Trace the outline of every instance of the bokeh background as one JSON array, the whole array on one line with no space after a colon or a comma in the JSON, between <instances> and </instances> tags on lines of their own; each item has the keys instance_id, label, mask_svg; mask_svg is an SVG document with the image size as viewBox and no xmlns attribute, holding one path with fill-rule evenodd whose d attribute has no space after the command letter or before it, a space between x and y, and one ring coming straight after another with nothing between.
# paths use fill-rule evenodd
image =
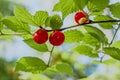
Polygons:
<instances>
[{"instance_id":1,"label":"bokeh background","mask_svg":"<svg viewBox=\"0 0 120 80\"><path fill-rule=\"evenodd\" d=\"M52 73L44 74L34 74L22 72L18 73L14 72L14 70L15 62L20 58L24 56L38 56L46 62L48 61L48 57L49 57L48 53L43 54L31 48L22 41L22 38L18 37L19 36L15 36L8 39L8 40L0 38L0 80L52 80L50 79L55 80L91 80L120 80L120 66L119 61L117 61L111 58L110 60L105 62L106 63L100 63L96 62L91 58L76 53L72 53L66 54L66 52L70 49L70 45L71 47L75 44L67 45L69 44L63 44L62 46L58 47L57 46L57 50L53 53L56 54L53 56L54 60L53 62L62 61L67 62L73 67L74 71L74 79L73 77L62 74L56 74ZM54 12L52 12L53 6L55 4L60 0L0 0L0 11L3 15L4 17L13 15L13 10L15 6L22 6L29 10L32 14L36 13L34 12L40 10L44 10L48 11L50 15L54 14ZM76 24L75 23L73 17L74 14L70 14L64 21L64 23L63 27L64 27ZM114 28L113 30L103 30L110 40L114 32ZM120 31L119 31L115 39L116 40L120 39ZM110 4L117 2L120 2L120 0L111 0ZM106 10L106 14L110 15L111 14L107 11ZM104 59L108 58L108 56L105 56Z\"/></svg>"}]
</instances>

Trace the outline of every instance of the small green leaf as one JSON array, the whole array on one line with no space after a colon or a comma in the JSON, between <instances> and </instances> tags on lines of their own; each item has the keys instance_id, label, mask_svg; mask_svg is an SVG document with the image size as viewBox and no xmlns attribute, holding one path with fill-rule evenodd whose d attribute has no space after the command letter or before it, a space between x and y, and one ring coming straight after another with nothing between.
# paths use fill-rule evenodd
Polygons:
<instances>
[{"instance_id":1,"label":"small green leaf","mask_svg":"<svg viewBox=\"0 0 120 80\"><path fill-rule=\"evenodd\" d=\"M4 19L3 18L3 23L10 29L16 32L30 32L30 28L28 24L22 22L15 17L8 17Z\"/></svg>"},{"instance_id":2,"label":"small green leaf","mask_svg":"<svg viewBox=\"0 0 120 80\"><path fill-rule=\"evenodd\" d=\"M74 48L73 47L73 51L78 52L80 54L81 54L92 57L98 57L97 51L94 51L92 47L85 45L80 45L78 46Z\"/></svg>"},{"instance_id":3,"label":"small green leaf","mask_svg":"<svg viewBox=\"0 0 120 80\"><path fill-rule=\"evenodd\" d=\"M19 60L17 62L15 69L15 71L22 71L36 73L40 73L44 71L47 67L47 65L40 59L36 57L24 57Z\"/></svg>"},{"instance_id":4,"label":"small green leaf","mask_svg":"<svg viewBox=\"0 0 120 80\"><path fill-rule=\"evenodd\" d=\"M113 47L106 47L105 49L104 47L105 54L107 54L114 58L115 59L120 60L120 49Z\"/></svg>"},{"instance_id":5,"label":"small green leaf","mask_svg":"<svg viewBox=\"0 0 120 80\"><path fill-rule=\"evenodd\" d=\"M53 11L58 11L62 12L62 17L63 19L68 15L71 13L75 12L84 8L88 1L89 0L83 0L85 1L81 0L61 0L54 6Z\"/></svg>"},{"instance_id":6,"label":"small green leaf","mask_svg":"<svg viewBox=\"0 0 120 80\"><path fill-rule=\"evenodd\" d=\"M113 20L110 16L102 15L98 15L100 16L96 16L94 20L96 21L109 20ZM108 29L112 29L114 24L116 23L99 23L99 25L103 28Z\"/></svg>"},{"instance_id":7,"label":"small green leaf","mask_svg":"<svg viewBox=\"0 0 120 80\"><path fill-rule=\"evenodd\" d=\"M47 17L47 18L45 22L45 26L47 27L51 25L50 24L51 16Z\"/></svg>"},{"instance_id":8,"label":"small green leaf","mask_svg":"<svg viewBox=\"0 0 120 80\"><path fill-rule=\"evenodd\" d=\"M68 30L64 32L65 36L65 42L68 43L78 42L81 41L84 35L79 31L77 30Z\"/></svg>"},{"instance_id":9,"label":"small green leaf","mask_svg":"<svg viewBox=\"0 0 120 80\"><path fill-rule=\"evenodd\" d=\"M120 6L120 2L118 2L109 6L110 10L114 17L119 18L120 18L120 10L119 12Z\"/></svg>"},{"instance_id":10,"label":"small green leaf","mask_svg":"<svg viewBox=\"0 0 120 80\"><path fill-rule=\"evenodd\" d=\"M48 16L48 13L45 11L37 11L34 16L33 20L35 23L36 24L38 25L36 26L40 26L44 24Z\"/></svg>"},{"instance_id":11,"label":"small green leaf","mask_svg":"<svg viewBox=\"0 0 120 80\"><path fill-rule=\"evenodd\" d=\"M34 22L33 17L25 8L19 7L15 7L14 12L15 16L22 21L26 23L30 24L34 26L39 26Z\"/></svg>"},{"instance_id":12,"label":"small green leaf","mask_svg":"<svg viewBox=\"0 0 120 80\"><path fill-rule=\"evenodd\" d=\"M59 63L61 64L56 64L46 69L45 72L46 73L50 72L52 74L57 73L55 74L61 73L59 74L64 74L73 75L73 71L70 65L65 63Z\"/></svg>"},{"instance_id":13,"label":"small green leaf","mask_svg":"<svg viewBox=\"0 0 120 80\"><path fill-rule=\"evenodd\" d=\"M41 52L45 52L48 51L48 48L46 44L37 44L36 41L35 43L33 39L28 39L23 41L30 46L32 48Z\"/></svg>"},{"instance_id":14,"label":"small green leaf","mask_svg":"<svg viewBox=\"0 0 120 80\"><path fill-rule=\"evenodd\" d=\"M120 40L119 40L115 42L110 46L117 48L119 48L120 50Z\"/></svg>"},{"instance_id":15,"label":"small green leaf","mask_svg":"<svg viewBox=\"0 0 120 80\"><path fill-rule=\"evenodd\" d=\"M63 23L59 15L55 14L57 15L53 15L50 19L50 27L53 29L60 29L60 28L63 24Z\"/></svg>"},{"instance_id":16,"label":"small green leaf","mask_svg":"<svg viewBox=\"0 0 120 80\"><path fill-rule=\"evenodd\" d=\"M109 0L89 0L88 3L88 5L87 6L91 13L92 12L99 12L106 8L107 8L107 7L109 4Z\"/></svg>"},{"instance_id":17,"label":"small green leaf","mask_svg":"<svg viewBox=\"0 0 120 80\"><path fill-rule=\"evenodd\" d=\"M95 46L99 48L100 46L100 42L95 38L91 35L87 33L85 34L84 35L84 36L82 40L84 42L93 46Z\"/></svg>"},{"instance_id":18,"label":"small green leaf","mask_svg":"<svg viewBox=\"0 0 120 80\"><path fill-rule=\"evenodd\" d=\"M91 26L86 26L84 27L87 31L87 32L97 39L99 41L105 44L109 43L108 42L108 41L104 33L99 29L95 27Z\"/></svg>"}]
</instances>

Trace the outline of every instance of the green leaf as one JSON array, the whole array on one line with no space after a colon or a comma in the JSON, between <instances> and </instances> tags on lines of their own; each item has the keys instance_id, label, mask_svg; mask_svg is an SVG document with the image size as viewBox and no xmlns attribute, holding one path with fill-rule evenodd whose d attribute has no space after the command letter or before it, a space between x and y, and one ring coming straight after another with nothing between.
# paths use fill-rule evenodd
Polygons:
<instances>
[{"instance_id":1,"label":"green leaf","mask_svg":"<svg viewBox=\"0 0 120 80\"><path fill-rule=\"evenodd\" d=\"M112 65L117 62L116 61L115 59L107 59L109 60L102 61L102 62L97 60L93 60L92 63L95 64L101 64Z\"/></svg>"},{"instance_id":2,"label":"green leaf","mask_svg":"<svg viewBox=\"0 0 120 80\"><path fill-rule=\"evenodd\" d=\"M97 51L94 51L92 47L85 45L80 45L78 46L74 48L73 47L73 51L78 52L80 54L81 54L91 57L98 57Z\"/></svg>"},{"instance_id":3,"label":"green leaf","mask_svg":"<svg viewBox=\"0 0 120 80\"><path fill-rule=\"evenodd\" d=\"M73 73L73 71L70 65L65 63L61 63L63 64L57 64L56 67L57 71L59 71L61 73L66 73L70 75L74 74Z\"/></svg>"},{"instance_id":4,"label":"green leaf","mask_svg":"<svg viewBox=\"0 0 120 80\"><path fill-rule=\"evenodd\" d=\"M115 42L110 46L117 48L119 48L120 50L120 40L119 40Z\"/></svg>"},{"instance_id":5,"label":"green leaf","mask_svg":"<svg viewBox=\"0 0 120 80\"><path fill-rule=\"evenodd\" d=\"M14 35L0 35L0 39L5 40L12 40ZM7 34L5 33L10 34L16 34L14 32L9 29L3 29L0 31L4 34Z\"/></svg>"},{"instance_id":6,"label":"green leaf","mask_svg":"<svg viewBox=\"0 0 120 80\"><path fill-rule=\"evenodd\" d=\"M28 24L22 22L15 17L8 17L4 19L3 18L3 23L10 29L16 32L30 32L30 28Z\"/></svg>"},{"instance_id":7,"label":"green leaf","mask_svg":"<svg viewBox=\"0 0 120 80\"><path fill-rule=\"evenodd\" d=\"M1 12L0 15L0 31L3 27L2 16Z\"/></svg>"},{"instance_id":8,"label":"green leaf","mask_svg":"<svg viewBox=\"0 0 120 80\"><path fill-rule=\"evenodd\" d=\"M34 16L33 20L35 23L36 24L38 25L36 26L42 26L45 22L48 16L48 13L45 11L37 11Z\"/></svg>"},{"instance_id":9,"label":"green leaf","mask_svg":"<svg viewBox=\"0 0 120 80\"><path fill-rule=\"evenodd\" d=\"M41 52L45 52L48 51L48 48L46 44L37 44L36 41L35 43L33 39L28 39L23 41L30 46L32 48Z\"/></svg>"},{"instance_id":10,"label":"green leaf","mask_svg":"<svg viewBox=\"0 0 120 80\"><path fill-rule=\"evenodd\" d=\"M65 36L65 42L67 43L80 42L82 39L84 35L79 31L77 30L68 30L64 32Z\"/></svg>"},{"instance_id":11,"label":"green leaf","mask_svg":"<svg viewBox=\"0 0 120 80\"><path fill-rule=\"evenodd\" d=\"M25 40L32 38L33 38L33 35L29 34L24 34L26 35L20 35L20 37L21 37Z\"/></svg>"},{"instance_id":12,"label":"green leaf","mask_svg":"<svg viewBox=\"0 0 120 80\"><path fill-rule=\"evenodd\" d=\"M60 29L60 28L63 24L63 23L59 15L55 14L57 15L53 15L50 19L50 27L53 29Z\"/></svg>"},{"instance_id":13,"label":"green leaf","mask_svg":"<svg viewBox=\"0 0 120 80\"><path fill-rule=\"evenodd\" d=\"M84 42L91 45L91 46L95 46L99 48L100 47L100 43L96 38L91 35L87 33L85 34L84 35L84 36L82 40Z\"/></svg>"},{"instance_id":14,"label":"green leaf","mask_svg":"<svg viewBox=\"0 0 120 80\"><path fill-rule=\"evenodd\" d=\"M113 20L110 16L104 15L100 15L98 16L97 16L93 19L96 21L102 21L109 20ZM112 29L114 24L116 23L99 23L99 25L103 28L108 29Z\"/></svg>"},{"instance_id":15,"label":"green leaf","mask_svg":"<svg viewBox=\"0 0 120 80\"><path fill-rule=\"evenodd\" d=\"M19 60L17 62L15 69L15 71L22 71L36 73L40 73L44 71L47 67L47 65L40 59L36 57L24 57Z\"/></svg>"},{"instance_id":16,"label":"green leaf","mask_svg":"<svg viewBox=\"0 0 120 80\"><path fill-rule=\"evenodd\" d=\"M113 47L106 47L105 49L104 47L105 54L107 54L114 58L115 59L120 60L120 49Z\"/></svg>"},{"instance_id":17,"label":"green leaf","mask_svg":"<svg viewBox=\"0 0 120 80\"><path fill-rule=\"evenodd\" d=\"M73 71L70 65L65 63L59 63L61 64L56 64L46 69L45 72L46 73L50 72L51 74L54 73L59 74L57 73L64 74L73 75Z\"/></svg>"},{"instance_id":18,"label":"green leaf","mask_svg":"<svg viewBox=\"0 0 120 80\"><path fill-rule=\"evenodd\" d=\"M75 3L76 7L80 8L78 9L80 10L81 9L82 11L87 4L89 0L83 0L85 1L81 0L73 0Z\"/></svg>"},{"instance_id":19,"label":"green leaf","mask_svg":"<svg viewBox=\"0 0 120 80\"><path fill-rule=\"evenodd\" d=\"M120 18L120 10L119 12L120 6L120 2L118 2L109 6L110 10L114 17L119 18Z\"/></svg>"},{"instance_id":20,"label":"green leaf","mask_svg":"<svg viewBox=\"0 0 120 80\"><path fill-rule=\"evenodd\" d=\"M45 26L48 27L49 26L50 28L50 24L51 16L47 17L47 18L45 22Z\"/></svg>"},{"instance_id":21,"label":"green leaf","mask_svg":"<svg viewBox=\"0 0 120 80\"><path fill-rule=\"evenodd\" d=\"M33 17L25 8L19 7L15 7L14 12L15 16L22 21L26 23L30 24L34 26L40 26L38 25L34 22Z\"/></svg>"},{"instance_id":22,"label":"green leaf","mask_svg":"<svg viewBox=\"0 0 120 80\"><path fill-rule=\"evenodd\" d=\"M88 5L87 6L90 12L99 12L106 8L107 8L107 7L109 4L109 0L89 0Z\"/></svg>"},{"instance_id":23,"label":"green leaf","mask_svg":"<svg viewBox=\"0 0 120 80\"><path fill-rule=\"evenodd\" d=\"M63 19L68 15L71 13L72 13L84 8L88 1L89 0L83 0L85 1L81 0L61 0L54 6L53 11L58 11L62 12L62 17Z\"/></svg>"},{"instance_id":24,"label":"green leaf","mask_svg":"<svg viewBox=\"0 0 120 80\"><path fill-rule=\"evenodd\" d=\"M83 28L85 28L87 32L97 39L99 41L105 44L109 43L108 42L108 41L104 33L99 29L95 27L91 26L86 26Z\"/></svg>"}]
</instances>

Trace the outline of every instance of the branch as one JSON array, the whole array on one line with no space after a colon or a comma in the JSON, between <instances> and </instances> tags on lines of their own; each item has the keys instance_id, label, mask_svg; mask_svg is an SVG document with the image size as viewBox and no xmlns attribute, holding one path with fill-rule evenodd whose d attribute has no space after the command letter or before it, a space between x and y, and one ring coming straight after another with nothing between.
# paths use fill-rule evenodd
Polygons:
<instances>
[{"instance_id":1,"label":"branch","mask_svg":"<svg viewBox=\"0 0 120 80\"><path fill-rule=\"evenodd\" d=\"M120 27L120 24L118 24L118 26L116 30L110 43L109 42L109 47L113 42L115 37Z\"/></svg>"},{"instance_id":2,"label":"branch","mask_svg":"<svg viewBox=\"0 0 120 80\"><path fill-rule=\"evenodd\" d=\"M53 49L54 51L54 46L53 46L50 52L50 55L48 63L48 68L50 66L50 62L52 57Z\"/></svg>"},{"instance_id":3,"label":"branch","mask_svg":"<svg viewBox=\"0 0 120 80\"><path fill-rule=\"evenodd\" d=\"M55 29L61 31L71 28L74 28L79 26L91 24L99 23L103 23L114 22L120 22L120 20L112 20L100 21L91 21L91 19L89 23L80 24L67 27L60 29ZM54 31L56 30L47 30L49 32Z\"/></svg>"}]
</instances>

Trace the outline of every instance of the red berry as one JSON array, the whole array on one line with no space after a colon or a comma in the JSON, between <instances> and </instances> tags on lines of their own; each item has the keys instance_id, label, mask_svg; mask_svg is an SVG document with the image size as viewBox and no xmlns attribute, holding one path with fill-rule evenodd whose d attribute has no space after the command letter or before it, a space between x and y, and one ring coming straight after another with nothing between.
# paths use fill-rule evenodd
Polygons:
<instances>
[{"instance_id":1,"label":"red berry","mask_svg":"<svg viewBox=\"0 0 120 80\"><path fill-rule=\"evenodd\" d=\"M48 35L47 31L43 29L41 29L37 30L34 34L34 37L33 38L36 43L40 44L45 43L48 39Z\"/></svg>"},{"instance_id":2,"label":"red berry","mask_svg":"<svg viewBox=\"0 0 120 80\"><path fill-rule=\"evenodd\" d=\"M56 46L59 46L64 42L65 38L64 34L60 31L55 31L50 35L49 40L49 41L52 45Z\"/></svg>"},{"instance_id":3,"label":"red berry","mask_svg":"<svg viewBox=\"0 0 120 80\"><path fill-rule=\"evenodd\" d=\"M80 11L76 13L74 18L76 23L79 24L88 23L88 14L83 11Z\"/></svg>"}]
</instances>

